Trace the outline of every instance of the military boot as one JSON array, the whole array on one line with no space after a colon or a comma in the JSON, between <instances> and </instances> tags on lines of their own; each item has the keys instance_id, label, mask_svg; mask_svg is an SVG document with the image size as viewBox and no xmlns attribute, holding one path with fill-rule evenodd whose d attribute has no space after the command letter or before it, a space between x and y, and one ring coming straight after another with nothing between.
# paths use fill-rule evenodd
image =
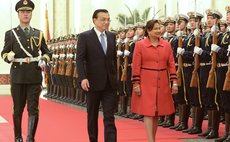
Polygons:
<instances>
[{"instance_id":1,"label":"military boot","mask_svg":"<svg viewBox=\"0 0 230 142\"><path fill-rule=\"evenodd\" d=\"M190 134L197 134L202 133L202 125L204 112L202 108L200 107L195 107L195 120L194 124L195 122L193 129L189 132L187 133Z\"/></svg>"},{"instance_id":2,"label":"military boot","mask_svg":"<svg viewBox=\"0 0 230 142\"><path fill-rule=\"evenodd\" d=\"M14 130L15 142L23 142L22 133L21 123L22 119L22 115L16 116L17 115L13 115Z\"/></svg>"},{"instance_id":3,"label":"military boot","mask_svg":"<svg viewBox=\"0 0 230 142\"><path fill-rule=\"evenodd\" d=\"M193 129L195 125L195 107L192 107L191 112L192 119L192 123L191 127L182 131L182 132L187 133Z\"/></svg>"},{"instance_id":4,"label":"military boot","mask_svg":"<svg viewBox=\"0 0 230 142\"><path fill-rule=\"evenodd\" d=\"M182 105L180 104L178 104L178 111L179 119L178 123L174 126L169 127L170 129L174 129L178 128L181 124L182 118Z\"/></svg>"},{"instance_id":5,"label":"military boot","mask_svg":"<svg viewBox=\"0 0 230 142\"><path fill-rule=\"evenodd\" d=\"M207 131L206 131L202 133L198 134L198 136L206 136L210 133L212 126L212 111L210 110L207 111L208 115L208 126Z\"/></svg>"},{"instance_id":6,"label":"military boot","mask_svg":"<svg viewBox=\"0 0 230 142\"><path fill-rule=\"evenodd\" d=\"M31 115L33 116L29 116L28 121L28 133L26 142L34 142L35 140L35 135L37 127L38 121L38 116L36 115Z\"/></svg>"},{"instance_id":7,"label":"military boot","mask_svg":"<svg viewBox=\"0 0 230 142\"><path fill-rule=\"evenodd\" d=\"M219 115L219 111L215 110L212 110L212 127L210 132L206 137L206 139L209 139L218 138L219 134L218 132L219 128L219 120L220 116Z\"/></svg>"},{"instance_id":8,"label":"military boot","mask_svg":"<svg viewBox=\"0 0 230 142\"><path fill-rule=\"evenodd\" d=\"M225 132L223 137L222 135L222 137L215 140L215 142L223 142L223 141L228 139L229 142L230 140L229 132L230 118L230 113L226 113L225 111Z\"/></svg>"},{"instance_id":9,"label":"military boot","mask_svg":"<svg viewBox=\"0 0 230 142\"><path fill-rule=\"evenodd\" d=\"M182 105L182 115L181 113L182 117L181 115L181 121L180 125L176 128L176 131L180 131L188 129L188 121L190 112L190 108L189 105L183 104Z\"/></svg>"}]
</instances>

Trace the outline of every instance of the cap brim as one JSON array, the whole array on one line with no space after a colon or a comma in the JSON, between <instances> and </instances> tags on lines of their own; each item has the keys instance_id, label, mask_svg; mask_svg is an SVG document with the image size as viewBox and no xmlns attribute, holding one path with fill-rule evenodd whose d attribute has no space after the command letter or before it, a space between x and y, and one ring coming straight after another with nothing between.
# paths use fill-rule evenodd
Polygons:
<instances>
[{"instance_id":1,"label":"cap brim","mask_svg":"<svg viewBox=\"0 0 230 142\"><path fill-rule=\"evenodd\" d=\"M17 12L20 11L30 11L34 10L30 7L20 7L22 8L18 8Z\"/></svg>"}]
</instances>

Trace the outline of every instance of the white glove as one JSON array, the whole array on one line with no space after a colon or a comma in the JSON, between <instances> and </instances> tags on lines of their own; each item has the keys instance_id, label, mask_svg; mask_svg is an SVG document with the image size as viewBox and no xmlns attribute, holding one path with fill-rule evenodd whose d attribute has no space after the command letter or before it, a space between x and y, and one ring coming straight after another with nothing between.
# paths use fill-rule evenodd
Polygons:
<instances>
[{"instance_id":1,"label":"white glove","mask_svg":"<svg viewBox=\"0 0 230 142\"><path fill-rule=\"evenodd\" d=\"M167 33L166 31L163 35L163 38L167 38L169 35L168 31Z\"/></svg>"},{"instance_id":2,"label":"white glove","mask_svg":"<svg viewBox=\"0 0 230 142\"><path fill-rule=\"evenodd\" d=\"M230 53L230 45L228 45L228 46L227 52L228 50L227 55L228 57Z\"/></svg>"},{"instance_id":3,"label":"white glove","mask_svg":"<svg viewBox=\"0 0 230 142\"><path fill-rule=\"evenodd\" d=\"M127 43L129 40L129 38L125 38L124 43Z\"/></svg>"},{"instance_id":4,"label":"white glove","mask_svg":"<svg viewBox=\"0 0 230 142\"><path fill-rule=\"evenodd\" d=\"M227 30L228 31L230 31L230 27L228 25Z\"/></svg>"},{"instance_id":5,"label":"white glove","mask_svg":"<svg viewBox=\"0 0 230 142\"><path fill-rule=\"evenodd\" d=\"M14 59L15 53L12 51L10 51L7 55L7 57L8 61L12 62Z\"/></svg>"},{"instance_id":6,"label":"white glove","mask_svg":"<svg viewBox=\"0 0 230 142\"><path fill-rule=\"evenodd\" d=\"M124 56L129 56L130 52L128 50L124 50Z\"/></svg>"},{"instance_id":7,"label":"white glove","mask_svg":"<svg viewBox=\"0 0 230 142\"><path fill-rule=\"evenodd\" d=\"M214 44L212 44L211 47L211 51L218 53L218 52L220 49L220 47L218 45Z\"/></svg>"},{"instance_id":8,"label":"white glove","mask_svg":"<svg viewBox=\"0 0 230 142\"><path fill-rule=\"evenodd\" d=\"M213 25L211 28L211 33L214 33L219 31L219 30L218 26Z\"/></svg>"},{"instance_id":9,"label":"white glove","mask_svg":"<svg viewBox=\"0 0 230 142\"><path fill-rule=\"evenodd\" d=\"M177 54L183 55L185 51L186 50L180 47L178 47L177 50Z\"/></svg>"},{"instance_id":10,"label":"white glove","mask_svg":"<svg viewBox=\"0 0 230 142\"><path fill-rule=\"evenodd\" d=\"M177 31L176 35L178 36L176 37L181 37L183 35L183 31Z\"/></svg>"},{"instance_id":11,"label":"white glove","mask_svg":"<svg viewBox=\"0 0 230 142\"><path fill-rule=\"evenodd\" d=\"M60 58L65 58L66 55L64 54L60 54Z\"/></svg>"},{"instance_id":12,"label":"white glove","mask_svg":"<svg viewBox=\"0 0 230 142\"><path fill-rule=\"evenodd\" d=\"M119 37L117 40L117 43L121 43L122 41Z\"/></svg>"},{"instance_id":13,"label":"white glove","mask_svg":"<svg viewBox=\"0 0 230 142\"><path fill-rule=\"evenodd\" d=\"M195 37L199 34L199 30L197 29L195 29L193 33Z\"/></svg>"},{"instance_id":14,"label":"white glove","mask_svg":"<svg viewBox=\"0 0 230 142\"><path fill-rule=\"evenodd\" d=\"M45 69L46 63L43 59L42 59L40 59L38 63L38 66L43 69L44 67Z\"/></svg>"},{"instance_id":15,"label":"white glove","mask_svg":"<svg viewBox=\"0 0 230 142\"><path fill-rule=\"evenodd\" d=\"M122 56L123 52L121 50L117 50L117 56Z\"/></svg>"},{"instance_id":16,"label":"white glove","mask_svg":"<svg viewBox=\"0 0 230 142\"><path fill-rule=\"evenodd\" d=\"M199 55L201 55L203 51L202 49L196 46L195 45L194 52L195 53Z\"/></svg>"},{"instance_id":17,"label":"white glove","mask_svg":"<svg viewBox=\"0 0 230 142\"><path fill-rule=\"evenodd\" d=\"M138 36L136 34L133 38L133 41L137 41L138 40Z\"/></svg>"}]
</instances>

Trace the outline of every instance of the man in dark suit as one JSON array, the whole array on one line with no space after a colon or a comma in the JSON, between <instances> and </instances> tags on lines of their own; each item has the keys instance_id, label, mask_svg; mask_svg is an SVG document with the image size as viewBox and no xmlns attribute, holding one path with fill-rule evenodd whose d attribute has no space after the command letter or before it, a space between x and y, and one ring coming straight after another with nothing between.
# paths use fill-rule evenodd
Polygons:
<instances>
[{"instance_id":1,"label":"man in dark suit","mask_svg":"<svg viewBox=\"0 0 230 142\"><path fill-rule=\"evenodd\" d=\"M86 92L87 105L88 121L88 131L90 142L98 142L98 114L100 102L102 103L103 112L104 118L104 142L116 142L117 140L116 128L114 120L114 110L116 101L116 91L117 87L116 76L116 50L115 35L112 33L107 31L110 23L110 17L108 11L104 9L97 9L93 14L92 19L95 26L93 29L83 32L79 36L77 47L77 65L79 76L79 80L81 84L82 89Z\"/></svg>"},{"instance_id":2,"label":"man in dark suit","mask_svg":"<svg viewBox=\"0 0 230 142\"><path fill-rule=\"evenodd\" d=\"M26 103L27 103L28 117L28 133L26 142L34 142L34 139L38 122L39 116L39 111L38 107L39 103L39 96L41 91L42 85L42 69L50 59L51 55L48 49L41 31L33 28L30 25L30 21L32 17L32 12L34 8L34 3L29 0L21 0L16 4L15 9L18 13L20 24L19 26L10 30L5 33L5 41L3 49L1 55L4 61L8 63L12 63L10 72L11 82L11 93L13 100L13 118L14 126L15 142L23 142L21 124L22 120L22 116L24 109ZM42 55L38 54L41 50Z\"/></svg>"}]
</instances>

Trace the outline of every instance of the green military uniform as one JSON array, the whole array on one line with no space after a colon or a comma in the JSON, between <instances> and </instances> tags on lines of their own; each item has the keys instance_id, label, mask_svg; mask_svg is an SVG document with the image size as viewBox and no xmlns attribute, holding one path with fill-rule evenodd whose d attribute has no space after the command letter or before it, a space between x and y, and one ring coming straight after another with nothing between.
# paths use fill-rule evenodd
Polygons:
<instances>
[{"instance_id":1,"label":"green military uniform","mask_svg":"<svg viewBox=\"0 0 230 142\"><path fill-rule=\"evenodd\" d=\"M41 92L42 86L42 70L38 64L40 61L45 62L49 61L51 57L50 53L45 42L45 40L40 30L28 26L27 33L22 30L27 28L19 26L10 30L5 33L5 40L4 47L1 53L3 60L8 63L12 63L10 71L11 82L11 93L13 100L13 116L15 139L16 142L23 142L21 128L22 115L24 110L25 105L27 102L28 118L28 129L27 142L34 142L34 139L39 117L39 111L38 107L39 103L39 96ZM19 11L31 11L34 9L34 5L32 1L28 0L20 0L16 5L15 10L21 14L23 14ZM41 57L39 52L41 51ZM14 53L14 56L11 54Z\"/></svg>"}]
</instances>

